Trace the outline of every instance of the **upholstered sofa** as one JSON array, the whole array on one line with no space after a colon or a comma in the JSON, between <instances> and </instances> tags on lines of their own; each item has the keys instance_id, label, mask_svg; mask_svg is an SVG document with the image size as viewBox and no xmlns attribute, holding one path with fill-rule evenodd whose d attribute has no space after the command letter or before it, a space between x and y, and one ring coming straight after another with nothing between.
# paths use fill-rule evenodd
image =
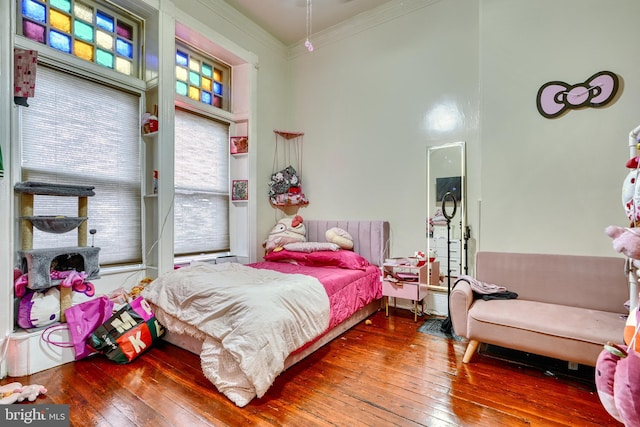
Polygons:
<instances>
[{"instance_id":1,"label":"upholstered sofa","mask_svg":"<svg viewBox=\"0 0 640 427\"><path fill-rule=\"evenodd\" d=\"M514 299L483 299L474 294L469 282L457 280L450 295L450 315L454 332L458 335L470 339L462 362L469 363L481 342L594 367L598 356L607 341L623 343L623 330L628 312L624 304L630 299L624 258L568 255L477 252L475 280L488 284L504 286L508 291L517 293L518 297Z\"/></svg>"}]
</instances>

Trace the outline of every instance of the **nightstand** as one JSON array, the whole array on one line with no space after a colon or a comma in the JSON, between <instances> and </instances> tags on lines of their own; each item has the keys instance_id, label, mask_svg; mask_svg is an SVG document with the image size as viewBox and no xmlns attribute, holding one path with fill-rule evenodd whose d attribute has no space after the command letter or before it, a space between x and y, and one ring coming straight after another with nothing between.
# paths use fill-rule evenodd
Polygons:
<instances>
[{"instance_id":1,"label":"nightstand","mask_svg":"<svg viewBox=\"0 0 640 427\"><path fill-rule=\"evenodd\" d=\"M389 299L394 297L394 308L396 298L402 298L414 301L414 321L417 322L418 312L418 302L420 302L422 312L424 308L423 301L427 294L429 282L433 283L435 275L436 282L439 275L439 266L437 262L433 263L428 263L420 267L394 263L384 263L382 271L383 275L382 288L382 293L385 298L385 311L387 318L389 315ZM432 277L427 276L429 271Z\"/></svg>"}]
</instances>

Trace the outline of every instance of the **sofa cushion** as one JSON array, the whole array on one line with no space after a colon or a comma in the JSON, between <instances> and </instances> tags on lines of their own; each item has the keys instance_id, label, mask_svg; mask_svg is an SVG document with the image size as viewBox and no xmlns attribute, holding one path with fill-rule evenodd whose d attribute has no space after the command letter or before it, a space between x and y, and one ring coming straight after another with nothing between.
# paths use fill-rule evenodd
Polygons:
<instances>
[{"instance_id":1,"label":"sofa cushion","mask_svg":"<svg viewBox=\"0 0 640 427\"><path fill-rule=\"evenodd\" d=\"M622 343L622 333L625 320L620 314L568 306L515 299L517 300L476 300L469 310L468 327L470 336L483 341L480 337L495 334L495 325L518 329L601 345L609 341Z\"/></svg>"}]
</instances>

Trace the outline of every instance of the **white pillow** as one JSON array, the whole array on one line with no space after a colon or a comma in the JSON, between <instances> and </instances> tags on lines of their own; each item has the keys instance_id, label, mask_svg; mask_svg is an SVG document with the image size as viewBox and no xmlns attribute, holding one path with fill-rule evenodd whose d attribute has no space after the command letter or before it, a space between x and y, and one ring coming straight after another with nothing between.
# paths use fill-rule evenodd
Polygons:
<instances>
[{"instance_id":1,"label":"white pillow","mask_svg":"<svg viewBox=\"0 0 640 427\"><path fill-rule=\"evenodd\" d=\"M340 248L350 250L354 248L353 239L351 235L346 231L338 227L334 227L327 230L325 234L327 241L333 243L337 244Z\"/></svg>"},{"instance_id":2,"label":"white pillow","mask_svg":"<svg viewBox=\"0 0 640 427\"><path fill-rule=\"evenodd\" d=\"M326 242L297 242L293 243L289 243L284 245L284 249L291 251L298 252L305 252L309 253L319 251L336 251L340 249L339 245L334 243Z\"/></svg>"}]
</instances>

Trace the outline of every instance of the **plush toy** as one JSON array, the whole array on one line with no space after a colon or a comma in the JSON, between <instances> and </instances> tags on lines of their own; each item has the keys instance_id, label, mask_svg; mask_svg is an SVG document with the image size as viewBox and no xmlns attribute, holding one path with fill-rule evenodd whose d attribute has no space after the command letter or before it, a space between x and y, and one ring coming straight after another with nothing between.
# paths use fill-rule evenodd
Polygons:
<instances>
[{"instance_id":1,"label":"plush toy","mask_svg":"<svg viewBox=\"0 0 640 427\"><path fill-rule=\"evenodd\" d=\"M268 253L276 250L280 250L285 244L289 243L306 242L306 229L302 217L298 215L291 217L285 217L279 220L272 229L263 245Z\"/></svg>"},{"instance_id":2,"label":"plush toy","mask_svg":"<svg viewBox=\"0 0 640 427\"><path fill-rule=\"evenodd\" d=\"M630 258L635 259L640 259L640 228L627 228L611 225L604 230L606 234L613 239L613 249L617 252L621 253Z\"/></svg>"},{"instance_id":3,"label":"plush toy","mask_svg":"<svg viewBox=\"0 0 640 427\"><path fill-rule=\"evenodd\" d=\"M628 427L640 425L640 355L633 350L628 351L627 346L608 343L599 355L596 363L595 380L597 392L603 406L611 416Z\"/></svg>"},{"instance_id":4,"label":"plush toy","mask_svg":"<svg viewBox=\"0 0 640 427\"><path fill-rule=\"evenodd\" d=\"M327 241L333 243L337 244L340 248L349 250L353 249L354 244L353 241L353 237L346 231L342 229L337 227L329 228L325 233L325 237Z\"/></svg>"},{"instance_id":5,"label":"plush toy","mask_svg":"<svg viewBox=\"0 0 640 427\"><path fill-rule=\"evenodd\" d=\"M631 170L624 179L622 187L622 204L631 226L634 226L640 222L640 183L638 183L639 175L639 171L640 157L637 156L632 158L626 163L626 167Z\"/></svg>"},{"instance_id":6,"label":"plush toy","mask_svg":"<svg viewBox=\"0 0 640 427\"><path fill-rule=\"evenodd\" d=\"M22 384L18 382L13 382L2 386L0 386L0 404L11 404L17 401L19 396L22 389Z\"/></svg>"},{"instance_id":7,"label":"plush toy","mask_svg":"<svg viewBox=\"0 0 640 427\"><path fill-rule=\"evenodd\" d=\"M46 394L47 390L44 386L36 384L30 384L32 385L23 386L18 396L17 401L20 402L27 400L31 402L35 401L37 397L41 394Z\"/></svg>"}]
</instances>

